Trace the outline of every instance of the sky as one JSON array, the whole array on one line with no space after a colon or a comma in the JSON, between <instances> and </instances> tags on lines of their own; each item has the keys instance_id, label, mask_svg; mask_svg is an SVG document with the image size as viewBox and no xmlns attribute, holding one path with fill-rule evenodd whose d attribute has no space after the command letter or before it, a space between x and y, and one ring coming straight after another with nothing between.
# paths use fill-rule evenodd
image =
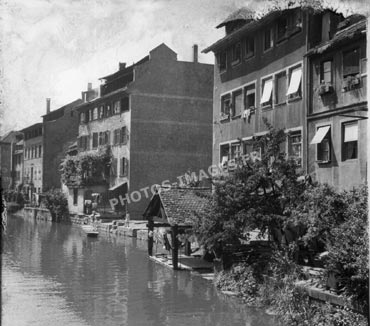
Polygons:
<instances>
[{"instance_id":1,"label":"sky","mask_svg":"<svg viewBox=\"0 0 370 326\"><path fill-rule=\"evenodd\" d=\"M200 51L224 36L224 28L214 28L231 13L241 7L247 6L259 11L266 11L273 0L108 0L1 0L0 11L1 36L0 51L0 136L12 130L19 130L42 120L41 116L46 113L46 98L51 98L51 110L57 109L81 97L81 91L86 90L88 81L92 83L94 88L100 85L99 78L117 71L119 62L125 62L130 65L148 54L150 50L162 43L166 44L178 54L178 59L184 61L192 61L192 46L197 43ZM325 0L346 14L353 12L369 13L368 0ZM213 53L205 54L199 53L199 62L214 63Z\"/></svg>"}]
</instances>

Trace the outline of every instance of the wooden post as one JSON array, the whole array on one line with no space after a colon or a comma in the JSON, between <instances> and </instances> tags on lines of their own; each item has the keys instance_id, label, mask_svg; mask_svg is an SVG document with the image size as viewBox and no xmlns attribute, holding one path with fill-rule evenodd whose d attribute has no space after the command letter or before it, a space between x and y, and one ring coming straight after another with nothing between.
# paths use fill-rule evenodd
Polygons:
<instances>
[{"instance_id":1,"label":"wooden post","mask_svg":"<svg viewBox=\"0 0 370 326\"><path fill-rule=\"evenodd\" d=\"M178 227L179 226L175 225L171 227L172 231L172 259L173 269L177 270L178 268L178 242L177 238L178 232Z\"/></svg>"},{"instance_id":2,"label":"wooden post","mask_svg":"<svg viewBox=\"0 0 370 326\"><path fill-rule=\"evenodd\" d=\"M149 220L147 225L148 227L148 252L149 256L153 256L153 250L154 234L154 222L153 220Z\"/></svg>"},{"instance_id":3,"label":"wooden post","mask_svg":"<svg viewBox=\"0 0 370 326\"><path fill-rule=\"evenodd\" d=\"M190 256L191 254L191 243L187 238L185 241L185 254L186 256Z\"/></svg>"}]
</instances>

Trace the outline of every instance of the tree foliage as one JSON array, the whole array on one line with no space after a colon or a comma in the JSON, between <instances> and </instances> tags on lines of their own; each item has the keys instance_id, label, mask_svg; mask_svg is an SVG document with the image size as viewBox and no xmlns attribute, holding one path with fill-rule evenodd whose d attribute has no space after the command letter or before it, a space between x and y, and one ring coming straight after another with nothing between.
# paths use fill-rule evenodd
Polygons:
<instances>
[{"instance_id":1,"label":"tree foliage","mask_svg":"<svg viewBox=\"0 0 370 326\"><path fill-rule=\"evenodd\" d=\"M60 221L67 221L69 216L68 203L67 199L63 191L53 189L48 191L45 195L44 201L46 207L50 212L52 216L52 220L55 221L59 222Z\"/></svg>"},{"instance_id":2,"label":"tree foliage","mask_svg":"<svg viewBox=\"0 0 370 326\"><path fill-rule=\"evenodd\" d=\"M86 186L90 184L96 184L97 182L105 180L109 174L109 168L112 162L112 155L109 147L102 147L95 151L82 152L74 156L67 156L62 164L62 182L70 186Z\"/></svg>"},{"instance_id":3,"label":"tree foliage","mask_svg":"<svg viewBox=\"0 0 370 326\"><path fill-rule=\"evenodd\" d=\"M281 147L287 136L283 129L278 130L265 121L269 131L266 135L254 139L253 144L254 149L261 149L262 154L260 160L250 161L245 164L239 164L233 173L222 175L214 179L213 206L198 219L194 228L201 243L207 248L213 250L217 253L221 253L223 244L238 243L243 239L247 239L250 231L257 229L263 234L274 229L281 229L285 226L287 207L300 196L304 189L304 184L298 179L300 175L298 167L295 161L287 158Z\"/></svg>"}]
</instances>

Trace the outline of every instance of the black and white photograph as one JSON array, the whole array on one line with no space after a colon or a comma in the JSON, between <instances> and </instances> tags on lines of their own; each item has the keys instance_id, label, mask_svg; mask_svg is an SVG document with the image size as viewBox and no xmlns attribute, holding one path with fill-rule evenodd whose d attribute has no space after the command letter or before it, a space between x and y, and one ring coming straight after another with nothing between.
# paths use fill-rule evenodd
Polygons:
<instances>
[{"instance_id":1,"label":"black and white photograph","mask_svg":"<svg viewBox=\"0 0 370 326\"><path fill-rule=\"evenodd\" d=\"M1 326L370 326L369 291L369 143L368 96L370 1L363 0L1 0L0 5L0 117L1 242Z\"/></svg>"}]
</instances>

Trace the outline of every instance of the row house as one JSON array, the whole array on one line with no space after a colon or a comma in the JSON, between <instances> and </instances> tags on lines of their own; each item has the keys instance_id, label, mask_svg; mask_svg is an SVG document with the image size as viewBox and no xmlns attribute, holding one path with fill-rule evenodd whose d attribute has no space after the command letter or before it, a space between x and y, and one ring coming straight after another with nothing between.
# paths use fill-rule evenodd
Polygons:
<instances>
[{"instance_id":1,"label":"row house","mask_svg":"<svg viewBox=\"0 0 370 326\"><path fill-rule=\"evenodd\" d=\"M23 158L23 149L22 140L23 136L21 132L17 131L12 131L4 135L0 140L0 157L1 179L1 189L7 190L8 189L17 189L22 182Z\"/></svg>"},{"instance_id":2,"label":"row house","mask_svg":"<svg viewBox=\"0 0 370 326\"><path fill-rule=\"evenodd\" d=\"M239 156L253 152L251 140L266 133L268 129L264 122L264 118L276 128L285 128L289 136L286 145L286 151L290 156L295 158L302 168L306 169L305 146L305 97L306 93L304 80L306 75L304 56L307 49L308 17L307 12L297 8L288 10L271 12L260 19L254 19L254 13L245 8L233 14L220 24L217 28L225 26L226 36L203 51L206 53L214 51L217 63L215 67L214 82L215 87L213 112L214 130L213 164L225 163Z\"/></svg>"},{"instance_id":3,"label":"row house","mask_svg":"<svg viewBox=\"0 0 370 326\"><path fill-rule=\"evenodd\" d=\"M178 62L176 53L163 43L155 48L145 57L129 67L120 62L118 71L101 79L100 93L97 98L87 101L77 106L80 121L78 140L78 156L110 153L112 157L109 168L104 170L94 181L85 182L83 186L68 185L70 212L81 213L87 200L99 198L98 205L103 209L108 210L112 208L109 201L120 196L125 200L113 201L115 210L121 214L128 211L132 218L140 218L152 194L153 185L176 182L178 176L184 175L188 170L195 171L208 168L211 163L212 129L212 117L213 65L198 63L197 46L194 46L194 62Z\"/></svg>"},{"instance_id":4,"label":"row house","mask_svg":"<svg viewBox=\"0 0 370 326\"><path fill-rule=\"evenodd\" d=\"M319 108L318 99L322 99L312 90L320 85L323 75L327 76L328 64L318 68L319 63L312 64L312 57L320 61L322 53L331 49L336 53L332 45L342 46L343 35L336 30L346 23L343 16L329 10L315 11L310 7L297 7L284 10L273 11L258 19L254 19L254 13L244 8L232 14L216 28L225 27L226 35L202 52L214 51L216 62L214 77L213 136L213 164L226 164L241 155L254 154L250 140L267 132L267 127L264 122L265 119L276 128L284 128L288 136L284 146L288 157L294 158L303 171L310 173L316 172L317 180L336 185L329 177L330 172L328 167L335 162L317 162L317 156L312 156L316 148L314 144L319 137L312 139L321 124L320 118L330 113L318 113L330 109L333 115L338 115L340 106L354 109L354 90L345 91L336 106ZM364 44L358 55L358 68L365 57ZM359 111L364 112L362 104L363 97L359 96ZM355 59L348 53L348 66ZM366 81L362 73L360 77L362 86ZM313 69L317 73L323 72L321 77L314 76ZM335 86L342 92L339 79ZM351 75L356 75L361 72L354 69ZM316 120L313 125L307 122ZM324 133L326 129L321 129L320 134ZM353 48L349 43L347 49ZM355 46L359 51L361 46ZM340 56L337 62L342 62Z\"/></svg>"},{"instance_id":5,"label":"row house","mask_svg":"<svg viewBox=\"0 0 370 326\"><path fill-rule=\"evenodd\" d=\"M43 156L44 152L43 147L43 126L42 122L31 125L20 131L24 134L23 153L23 189L26 194L31 198L34 193L41 193L43 188L43 176L42 178L43 170Z\"/></svg>"},{"instance_id":6,"label":"row house","mask_svg":"<svg viewBox=\"0 0 370 326\"><path fill-rule=\"evenodd\" d=\"M44 154L42 158L43 160L43 172L42 176L43 180L43 192L53 188L58 189L62 188L61 181L61 176L60 165L65 155L66 150L71 144L75 142L78 135L79 120L79 116L75 109L76 106L82 103L82 99L77 99L51 112L49 97L46 101L46 113L43 117L43 130L44 134L43 141Z\"/></svg>"},{"instance_id":7,"label":"row house","mask_svg":"<svg viewBox=\"0 0 370 326\"><path fill-rule=\"evenodd\" d=\"M309 75L308 124L307 128L309 145L308 150L308 171L316 181L330 184L340 189L350 189L366 182L367 174L367 110L366 29L366 18L355 14L340 22L337 26L335 34L331 37L323 37L323 41L308 51L307 56L309 64Z\"/></svg>"}]
</instances>

